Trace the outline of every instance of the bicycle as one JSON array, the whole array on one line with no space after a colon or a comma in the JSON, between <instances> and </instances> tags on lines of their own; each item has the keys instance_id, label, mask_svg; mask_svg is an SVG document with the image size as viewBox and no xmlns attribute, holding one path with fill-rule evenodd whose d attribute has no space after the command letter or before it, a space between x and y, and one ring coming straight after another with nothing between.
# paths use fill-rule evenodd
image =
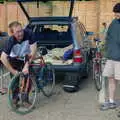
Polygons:
<instances>
[{"instance_id":1,"label":"bicycle","mask_svg":"<svg viewBox=\"0 0 120 120\"><path fill-rule=\"evenodd\" d=\"M101 47L99 43L102 42L98 39L94 39L95 43L96 41L96 46L95 57L93 59L93 78L95 85L95 86L98 92L99 91L102 89L102 79L103 79L102 75L102 71L104 67L106 60L107 59L103 57L100 49Z\"/></svg>"},{"instance_id":2,"label":"bicycle","mask_svg":"<svg viewBox=\"0 0 120 120\"><path fill-rule=\"evenodd\" d=\"M0 94L3 95L7 93L7 89L8 81L6 78L7 77L9 77L9 71L8 73L1 62L0 60Z\"/></svg>"},{"instance_id":3,"label":"bicycle","mask_svg":"<svg viewBox=\"0 0 120 120\"><path fill-rule=\"evenodd\" d=\"M45 63L45 62L42 56L41 56L36 59L40 61L38 62L33 62L30 64L29 65L29 74L25 75L25 74L21 72L12 78L12 80L9 85L8 90L8 98L9 104L13 111L20 114L25 114L31 112L34 108L37 101L37 96L40 91L42 91L43 95L47 97L50 97L53 93L53 92L55 85L55 72L53 67L51 63ZM26 97L25 99L26 94L27 92L27 98L31 104L29 105L31 106L27 106L24 104ZM16 104L14 102L14 98L16 97L17 103L17 107Z\"/></svg>"}]
</instances>

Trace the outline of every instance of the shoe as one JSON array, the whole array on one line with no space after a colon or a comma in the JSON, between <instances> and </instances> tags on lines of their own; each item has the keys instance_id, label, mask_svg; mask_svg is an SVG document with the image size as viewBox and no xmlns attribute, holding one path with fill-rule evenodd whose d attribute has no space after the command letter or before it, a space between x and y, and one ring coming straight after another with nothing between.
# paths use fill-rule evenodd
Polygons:
<instances>
[{"instance_id":1,"label":"shoe","mask_svg":"<svg viewBox=\"0 0 120 120\"><path fill-rule=\"evenodd\" d=\"M6 94L8 90L6 89L8 88L4 88L0 89L1 96L2 95Z\"/></svg>"},{"instance_id":2,"label":"shoe","mask_svg":"<svg viewBox=\"0 0 120 120\"><path fill-rule=\"evenodd\" d=\"M100 106L100 110L102 111L110 109L115 109L117 107L116 103L110 103L109 101L104 103Z\"/></svg>"}]
</instances>

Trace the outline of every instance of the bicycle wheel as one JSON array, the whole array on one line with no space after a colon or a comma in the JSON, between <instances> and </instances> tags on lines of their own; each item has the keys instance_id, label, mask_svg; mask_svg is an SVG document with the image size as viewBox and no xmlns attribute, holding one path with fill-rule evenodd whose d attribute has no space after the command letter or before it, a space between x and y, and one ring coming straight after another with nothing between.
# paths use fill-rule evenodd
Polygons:
<instances>
[{"instance_id":1,"label":"bicycle wheel","mask_svg":"<svg viewBox=\"0 0 120 120\"><path fill-rule=\"evenodd\" d=\"M37 89L36 84L34 80L30 80L29 91L27 94L28 95L24 98L27 98L28 101L27 102L29 101L29 107L26 103L26 106L21 99L23 95L20 91L20 80L21 82L20 78L20 74L17 75L12 78L12 80L10 84L9 83L8 92L8 99L9 105L14 112L21 114L26 114L32 111L35 105L37 97ZM25 94L24 95L25 97Z\"/></svg>"},{"instance_id":2,"label":"bicycle wheel","mask_svg":"<svg viewBox=\"0 0 120 120\"><path fill-rule=\"evenodd\" d=\"M50 97L52 95L55 85L55 72L53 67L52 64L48 63L47 62L45 66L41 68L40 75L41 73L41 78L40 82L41 90L45 96Z\"/></svg>"},{"instance_id":3,"label":"bicycle wheel","mask_svg":"<svg viewBox=\"0 0 120 120\"><path fill-rule=\"evenodd\" d=\"M101 68L101 64L99 63L93 63L93 78L95 85L96 89L98 90L96 91L100 91L102 87L102 79Z\"/></svg>"}]
</instances>

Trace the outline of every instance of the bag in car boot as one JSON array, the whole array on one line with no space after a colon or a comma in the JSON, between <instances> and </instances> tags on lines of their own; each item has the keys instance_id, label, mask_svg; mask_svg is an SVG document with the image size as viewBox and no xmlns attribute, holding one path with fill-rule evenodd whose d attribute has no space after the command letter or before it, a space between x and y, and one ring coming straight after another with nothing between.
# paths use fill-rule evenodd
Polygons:
<instances>
[{"instance_id":1,"label":"bag in car boot","mask_svg":"<svg viewBox=\"0 0 120 120\"><path fill-rule=\"evenodd\" d=\"M73 92L77 92L79 89L79 81L77 76L75 75L70 75L70 74L66 76L64 82L63 83L63 87L64 91L71 93Z\"/></svg>"}]
</instances>

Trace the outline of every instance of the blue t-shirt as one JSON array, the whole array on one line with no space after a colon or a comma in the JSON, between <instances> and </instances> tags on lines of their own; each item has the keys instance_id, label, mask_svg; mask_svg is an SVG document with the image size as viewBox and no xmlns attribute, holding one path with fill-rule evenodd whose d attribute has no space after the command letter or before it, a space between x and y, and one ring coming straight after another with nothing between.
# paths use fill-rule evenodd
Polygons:
<instances>
[{"instance_id":1,"label":"blue t-shirt","mask_svg":"<svg viewBox=\"0 0 120 120\"><path fill-rule=\"evenodd\" d=\"M30 49L30 45L34 44L36 42L35 37L33 33L34 32L32 32L28 30L24 30L24 35L23 40L20 41L20 42L16 40L14 36L9 37L8 41L7 39L5 44L3 50L3 52L5 52L9 57L13 57L20 58L25 57L25 55L29 54L31 52Z\"/></svg>"}]
</instances>

